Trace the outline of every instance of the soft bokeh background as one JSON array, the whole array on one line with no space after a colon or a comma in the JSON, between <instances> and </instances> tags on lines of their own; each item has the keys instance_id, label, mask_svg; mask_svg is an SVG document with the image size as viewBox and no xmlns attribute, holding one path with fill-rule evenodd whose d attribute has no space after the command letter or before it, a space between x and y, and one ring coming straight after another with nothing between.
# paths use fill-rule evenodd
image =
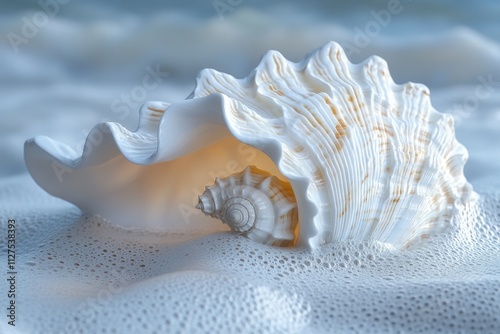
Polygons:
<instances>
[{"instance_id":1,"label":"soft bokeh background","mask_svg":"<svg viewBox=\"0 0 500 334\"><path fill-rule=\"evenodd\" d=\"M237 77L244 77L255 67L263 53L270 49L280 50L289 60L298 61L308 52L333 39L345 47L351 61L358 63L374 53L386 59L396 82L414 81L429 85L433 103L438 110L451 113L456 117L458 138L469 148L471 159L465 171L471 182L497 173L500 163L500 2L493 0L473 2L389 0L367 1L274 1L256 0L152 1L118 1L41 0L3 2L0 7L0 178L25 172L22 153L24 140L35 135L47 135L67 143L81 152L86 135L97 122L109 120L120 122L133 130L137 121L137 112L141 104L149 100L176 101L184 99L192 91L197 73L206 66L230 73ZM157 81L145 88L142 80L151 71L159 72Z\"/></svg>"},{"instance_id":2,"label":"soft bokeh background","mask_svg":"<svg viewBox=\"0 0 500 334\"><path fill-rule=\"evenodd\" d=\"M500 4L499 0L473 1L432 0L322 1L211 0L195 1L144 0L140 1L57 0L15 1L0 2L0 230L7 230L7 219L17 219L18 323L16 329L1 320L0 333L76 333L74 326L82 332L164 332L181 325L185 333L196 327L201 332L242 332L240 324L286 334L294 329L307 333L323 328L323 332L371 331L378 332L449 331L498 332L499 286L498 220L500 153ZM444 234L422 251L394 253L373 246L346 251L342 244L318 253L266 247L235 235L210 235L188 241L175 234L135 233L117 228L96 217L84 217L74 206L45 194L27 175L23 160L23 142L36 135L48 135L81 152L87 134L96 123L111 120L135 129L140 105L148 100L181 101L193 90L197 73L208 66L244 78L258 63L260 56L269 49L278 50L293 61L300 61L305 54L331 40L341 43L352 62L360 62L374 53L386 59L395 82L416 81L430 86L432 103L438 110L454 114L458 139L469 149L470 159L465 174L480 193L485 194L477 206L469 206L458 218L459 233L449 240ZM4 299L8 281L1 279L0 290ZM7 249L6 238L0 239L0 249ZM222 324L223 330L213 330L213 324ZM480 190L485 181L490 193ZM146 76L156 71L155 81Z\"/></svg>"}]
</instances>

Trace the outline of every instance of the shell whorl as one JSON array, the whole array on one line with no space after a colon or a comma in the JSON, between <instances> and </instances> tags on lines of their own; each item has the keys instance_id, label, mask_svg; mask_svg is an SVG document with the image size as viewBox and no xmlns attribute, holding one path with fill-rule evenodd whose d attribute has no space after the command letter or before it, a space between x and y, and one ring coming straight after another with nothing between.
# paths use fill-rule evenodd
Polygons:
<instances>
[{"instance_id":1,"label":"shell whorl","mask_svg":"<svg viewBox=\"0 0 500 334\"><path fill-rule=\"evenodd\" d=\"M462 172L468 155L467 151L455 138L452 116L440 113L432 107L428 88L423 85L410 83L399 85L392 80L387 64L383 59L374 56L359 64L351 64L341 46L332 42L309 54L302 62L292 63L275 51L268 52L262 59L258 67L245 79L237 79L229 75L212 70L204 70L199 76L193 97L197 98L216 93L223 93L226 121L234 136L244 143L258 148L268 155L293 186L301 218L301 225L297 243L314 247L337 241L354 241L374 240L390 244L397 248L407 248L450 226L450 220L459 207L470 199L474 191Z\"/></svg>"},{"instance_id":2,"label":"shell whorl","mask_svg":"<svg viewBox=\"0 0 500 334\"><path fill-rule=\"evenodd\" d=\"M225 223L235 232L246 236L253 240L264 244L280 246L289 246L294 244L296 240L298 224L298 214L295 199L291 185L254 166L248 166L245 170L225 178L217 178L213 185L209 186L199 198L199 202L196 207L204 213Z\"/></svg>"},{"instance_id":3,"label":"shell whorl","mask_svg":"<svg viewBox=\"0 0 500 334\"><path fill-rule=\"evenodd\" d=\"M239 233L243 233L247 232L251 230L255 224L256 214L257 213L252 203L247 199L243 197L234 197L230 198L223 204L221 216L222 221L232 228L235 232Z\"/></svg>"}]
</instances>

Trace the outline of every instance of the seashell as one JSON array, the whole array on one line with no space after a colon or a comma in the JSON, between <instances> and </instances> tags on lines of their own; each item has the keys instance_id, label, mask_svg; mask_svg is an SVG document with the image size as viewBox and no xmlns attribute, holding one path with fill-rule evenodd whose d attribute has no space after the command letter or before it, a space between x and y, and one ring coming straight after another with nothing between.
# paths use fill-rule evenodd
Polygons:
<instances>
[{"instance_id":1,"label":"seashell","mask_svg":"<svg viewBox=\"0 0 500 334\"><path fill-rule=\"evenodd\" d=\"M472 188L463 175L463 168L468 156L467 151L455 138L452 116L438 112L431 106L428 88L412 83L394 84L384 59L374 56L359 64L350 63L341 47L332 42L309 54L301 63L291 63L276 51L269 51L248 78L240 79L209 69L200 72L195 90L187 100L169 105L150 103L143 106L138 131L132 132L115 123L103 123L95 128L107 130L102 144L81 157L63 145L44 138L36 138L27 142L25 150L26 163L36 182L52 194L70 201L86 211L117 221L139 221L147 226L150 222L173 224L181 218L172 214L177 208L168 204L174 203L197 187L209 182L200 169L217 160L245 162L226 153L230 145L239 142L258 149L253 164L276 175L280 173L292 185L299 217L298 232L289 224L295 237L294 244L315 247L335 241L357 240L374 240L391 244L398 248L408 247L448 227L454 214L473 194ZM54 176L53 163L72 170L62 180Z\"/></svg>"},{"instance_id":2,"label":"seashell","mask_svg":"<svg viewBox=\"0 0 500 334\"><path fill-rule=\"evenodd\" d=\"M206 188L204 192L199 198L199 202L196 207L208 216L219 219L230 227L232 231L264 244L279 246L291 246L295 243L298 224L298 213L294 195L290 183L282 181L269 173L254 166L248 166L244 171L232 175L226 178L217 178L214 184Z\"/></svg>"}]
</instances>

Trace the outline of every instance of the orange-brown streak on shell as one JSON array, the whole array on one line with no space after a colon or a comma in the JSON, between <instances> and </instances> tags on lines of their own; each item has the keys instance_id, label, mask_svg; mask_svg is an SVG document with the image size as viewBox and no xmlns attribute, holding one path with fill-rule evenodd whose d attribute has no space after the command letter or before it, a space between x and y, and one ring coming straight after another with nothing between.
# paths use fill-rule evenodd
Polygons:
<instances>
[{"instance_id":1,"label":"orange-brown streak on shell","mask_svg":"<svg viewBox=\"0 0 500 334\"><path fill-rule=\"evenodd\" d=\"M336 125L336 135L335 133L336 139L338 139L339 140L348 135L348 128L346 124L342 119L338 119L339 124Z\"/></svg>"},{"instance_id":2,"label":"orange-brown streak on shell","mask_svg":"<svg viewBox=\"0 0 500 334\"><path fill-rule=\"evenodd\" d=\"M166 111L162 109L153 108L155 107L148 106L147 109L158 113L162 114ZM151 116L157 116L157 114L151 114Z\"/></svg>"},{"instance_id":3,"label":"orange-brown streak on shell","mask_svg":"<svg viewBox=\"0 0 500 334\"><path fill-rule=\"evenodd\" d=\"M339 218L342 218L344 216L348 209L350 205L351 201L351 192L349 189L347 196L347 198L345 202L344 207L342 211L339 216Z\"/></svg>"},{"instance_id":4,"label":"orange-brown streak on shell","mask_svg":"<svg viewBox=\"0 0 500 334\"><path fill-rule=\"evenodd\" d=\"M382 133L387 136L393 138L394 138L394 133L388 126L382 127L377 125L372 128L375 131Z\"/></svg>"}]
</instances>

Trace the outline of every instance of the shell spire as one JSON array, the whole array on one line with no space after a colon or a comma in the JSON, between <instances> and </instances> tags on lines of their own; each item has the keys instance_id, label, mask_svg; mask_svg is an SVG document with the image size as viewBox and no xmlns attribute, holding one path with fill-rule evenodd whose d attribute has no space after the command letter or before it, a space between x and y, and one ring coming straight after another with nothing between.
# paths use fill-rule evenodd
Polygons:
<instances>
[{"instance_id":1,"label":"shell spire","mask_svg":"<svg viewBox=\"0 0 500 334\"><path fill-rule=\"evenodd\" d=\"M232 231L246 236L255 241L265 244L279 246L291 246L296 242L298 223L298 213L294 195L290 183L280 180L276 177L254 166L248 166L245 170L225 178L217 178L214 184L208 187L200 197L196 208L200 209L206 215L219 219L230 227Z\"/></svg>"}]
</instances>

